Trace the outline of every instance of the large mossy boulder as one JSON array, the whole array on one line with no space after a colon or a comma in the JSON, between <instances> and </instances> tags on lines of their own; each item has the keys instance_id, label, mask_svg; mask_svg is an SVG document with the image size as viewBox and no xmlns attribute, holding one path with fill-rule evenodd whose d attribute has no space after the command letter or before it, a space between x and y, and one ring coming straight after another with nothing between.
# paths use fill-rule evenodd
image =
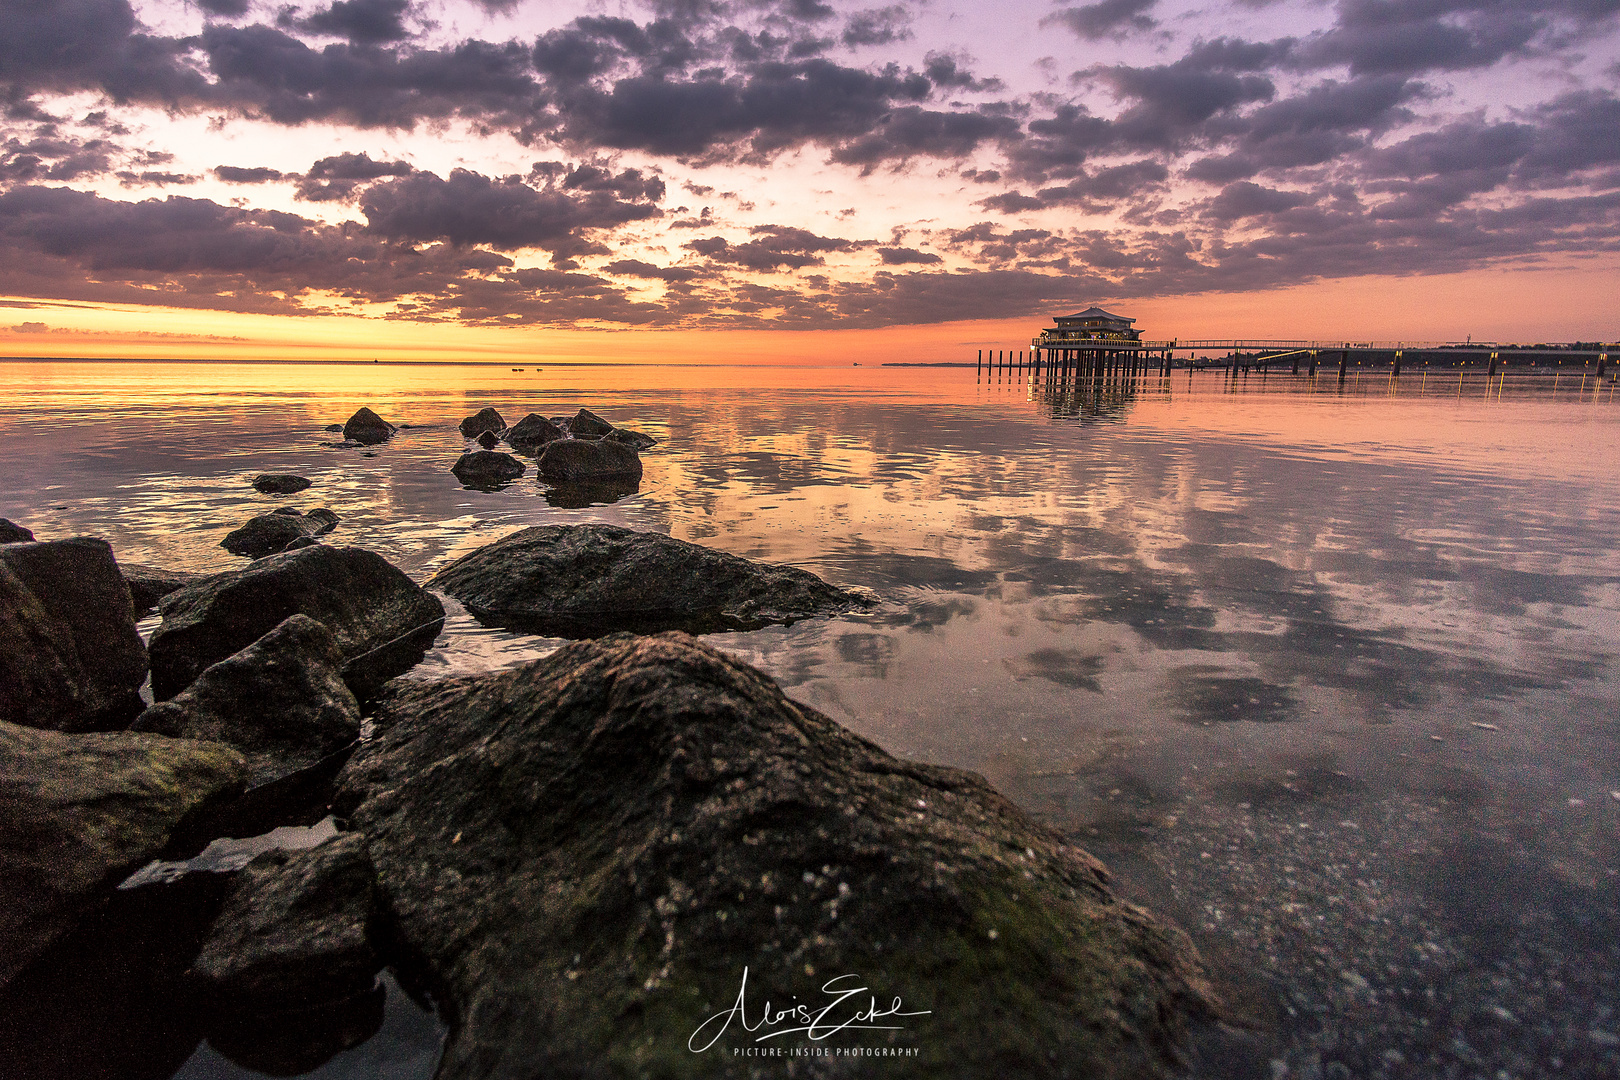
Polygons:
<instances>
[{"instance_id":1,"label":"large mossy boulder","mask_svg":"<svg viewBox=\"0 0 1620 1080\"><path fill-rule=\"evenodd\" d=\"M870 602L864 595L834 586L803 569L760 563L651 532L639 532L611 525L534 526L473 551L442 568L427 585L456 599L481 621L563 636L586 637L622 630L650 631L676 629L697 632L747 628L852 610Z\"/></svg>"},{"instance_id":2,"label":"large mossy boulder","mask_svg":"<svg viewBox=\"0 0 1620 1080\"><path fill-rule=\"evenodd\" d=\"M248 784L258 786L309 767L357 740L361 732L360 706L342 678L343 652L326 625L297 613L242 650L207 668L193 683L172 698L143 711L131 728L169 736L221 742L241 751L248 763Z\"/></svg>"},{"instance_id":3,"label":"large mossy boulder","mask_svg":"<svg viewBox=\"0 0 1620 1080\"><path fill-rule=\"evenodd\" d=\"M246 766L238 752L219 744L129 732L71 734L0 723L0 984L4 984L80 920L100 906L117 882L161 852L176 830L241 791Z\"/></svg>"},{"instance_id":4,"label":"large mossy boulder","mask_svg":"<svg viewBox=\"0 0 1620 1080\"><path fill-rule=\"evenodd\" d=\"M317 508L306 514L295 508L285 507L252 518L225 536L219 545L232 554L256 559L285 550L290 545L331 532L339 522L338 515L327 508Z\"/></svg>"},{"instance_id":5,"label":"large mossy boulder","mask_svg":"<svg viewBox=\"0 0 1620 1080\"><path fill-rule=\"evenodd\" d=\"M546 480L554 482L597 482L618 478L639 482L643 469L639 455L633 447L625 443L601 439L594 440L567 439L548 442L538 456L537 469Z\"/></svg>"},{"instance_id":6,"label":"large mossy boulder","mask_svg":"<svg viewBox=\"0 0 1620 1080\"><path fill-rule=\"evenodd\" d=\"M376 737L361 746L341 777L336 808L365 833L383 904L404 951L442 993L452 1032L439 1078L743 1076L760 1063L737 1053L758 1046L917 1049L881 1062L885 1077L1149 1077L1172 1074L1179 1040L1211 1007L1193 948L1183 935L1112 894L1100 864L1002 799L976 774L899 760L810 708L790 701L768 677L679 633L575 643L518 670L433 684L396 683L379 708ZM872 999L881 1005L878 1029L757 1041L763 1006L834 1006L826 1020L848 1021ZM805 1075L860 1076L870 1061L804 1059ZM867 988L838 1006L836 990ZM723 1023L743 997L746 1018Z\"/></svg>"},{"instance_id":7,"label":"large mossy boulder","mask_svg":"<svg viewBox=\"0 0 1620 1080\"><path fill-rule=\"evenodd\" d=\"M157 700L167 700L191 684L205 669L255 642L291 615L304 614L329 628L343 653L345 682L361 697L416 664L443 626L444 605L377 554L363 549L318 544L263 558L240 570L218 574L167 595L161 604L162 622L151 637L152 691Z\"/></svg>"},{"instance_id":8,"label":"large mossy boulder","mask_svg":"<svg viewBox=\"0 0 1620 1080\"><path fill-rule=\"evenodd\" d=\"M147 653L136 630L131 597L108 543L95 537L0 545L0 720L56 730L81 731L124 727L143 707L138 693L147 673Z\"/></svg>"}]
</instances>

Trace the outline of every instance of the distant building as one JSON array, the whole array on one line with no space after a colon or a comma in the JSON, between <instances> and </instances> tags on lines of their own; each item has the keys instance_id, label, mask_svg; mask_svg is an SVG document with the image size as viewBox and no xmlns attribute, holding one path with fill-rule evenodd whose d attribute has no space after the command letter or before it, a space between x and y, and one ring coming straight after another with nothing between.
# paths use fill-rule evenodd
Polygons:
<instances>
[{"instance_id":1,"label":"distant building","mask_svg":"<svg viewBox=\"0 0 1620 1080\"><path fill-rule=\"evenodd\" d=\"M1133 329L1134 319L1117 315L1094 306L1080 312L1055 318L1055 327L1043 330L1037 345L1047 348L1087 347L1080 342L1095 341L1135 342L1140 340L1140 331Z\"/></svg>"}]
</instances>

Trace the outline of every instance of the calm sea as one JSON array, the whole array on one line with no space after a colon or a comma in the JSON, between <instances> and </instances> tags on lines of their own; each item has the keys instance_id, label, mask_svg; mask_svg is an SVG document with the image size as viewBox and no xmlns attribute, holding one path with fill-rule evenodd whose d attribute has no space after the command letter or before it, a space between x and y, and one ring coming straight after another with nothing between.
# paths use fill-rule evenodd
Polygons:
<instances>
[{"instance_id":1,"label":"calm sea","mask_svg":"<svg viewBox=\"0 0 1620 1080\"><path fill-rule=\"evenodd\" d=\"M1203 1076L1620 1076L1620 406L1609 382L1411 373L1338 381L1183 372L1097 393L1058 392L965 369L8 363L0 365L0 512L46 538L98 534L125 560L198 571L241 565L217 546L227 530L274 506L331 507L342 519L330 541L374 548L420 581L449 559L529 524L604 521L655 531L878 591L876 612L709 639L772 674L794 695L901 755L979 770L1007 795L1111 864L1123 893L1178 922L1198 943L1226 999L1253 1023L1249 1035L1201 1053ZM508 419L590 410L656 437L639 491L609 506L554 507L534 472L495 493L463 489L448 469L465 447L457 421L488 404ZM395 993L383 1035L329 1060L318 1076L430 1075L438 1030ZM483 628L456 612L417 676L499 668L548 652L558 642ZM363 404L407 429L374 451L341 447L326 430ZM295 497L258 496L247 479L265 471L302 473L315 485ZM204 1043L178 1076L243 1075L224 1054Z\"/></svg>"}]
</instances>

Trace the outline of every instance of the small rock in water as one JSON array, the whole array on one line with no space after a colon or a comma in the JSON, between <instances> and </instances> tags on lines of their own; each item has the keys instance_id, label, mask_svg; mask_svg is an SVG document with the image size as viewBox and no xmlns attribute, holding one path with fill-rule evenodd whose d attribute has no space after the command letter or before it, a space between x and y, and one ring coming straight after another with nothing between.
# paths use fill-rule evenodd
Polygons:
<instances>
[{"instance_id":1,"label":"small rock in water","mask_svg":"<svg viewBox=\"0 0 1620 1080\"><path fill-rule=\"evenodd\" d=\"M603 440L595 441L568 439L549 442L539 456L538 469L547 480L559 482L597 481L612 477L628 477L639 481L642 473L642 463L636 451L627 444Z\"/></svg>"},{"instance_id":2,"label":"small rock in water","mask_svg":"<svg viewBox=\"0 0 1620 1080\"><path fill-rule=\"evenodd\" d=\"M162 598L172 592L203 579L209 575L199 573L169 570L153 566L125 562L119 564L119 569L129 591L134 611L134 618L140 619L155 609Z\"/></svg>"},{"instance_id":3,"label":"small rock in water","mask_svg":"<svg viewBox=\"0 0 1620 1080\"><path fill-rule=\"evenodd\" d=\"M32 531L5 518L0 518L0 543L32 542L35 538Z\"/></svg>"},{"instance_id":4,"label":"small rock in water","mask_svg":"<svg viewBox=\"0 0 1620 1080\"><path fill-rule=\"evenodd\" d=\"M345 429L343 424L331 424L322 429L328 432L341 432Z\"/></svg>"},{"instance_id":5,"label":"small rock in water","mask_svg":"<svg viewBox=\"0 0 1620 1080\"><path fill-rule=\"evenodd\" d=\"M452 467L451 471L466 486L478 488L489 488L505 483L522 475L527 467L513 455L487 450L480 450L462 455Z\"/></svg>"},{"instance_id":6,"label":"small rock in water","mask_svg":"<svg viewBox=\"0 0 1620 1080\"><path fill-rule=\"evenodd\" d=\"M529 453L553 441L566 438L567 434L559 424L531 412L505 432L506 441L515 449L524 453Z\"/></svg>"},{"instance_id":7,"label":"small rock in water","mask_svg":"<svg viewBox=\"0 0 1620 1080\"><path fill-rule=\"evenodd\" d=\"M491 407L486 407L475 414L464 418L460 423L461 434L466 438L473 438L484 432L500 433L506 428L506 424L498 411Z\"/></svg>"},{"instance_id":8,"label":"small rock in water","mask_svg":"<svg viewBox=\"0 0 1620 1080\"><path fill-rule=\"evenodd\" d=\"M191 970L191 975L225 1008L263 1014L299 1010L324 1002L337 1001L370 989L375 975L383 965L372 943L372 925L375 919L374 871L362 836L347 832L315 848L298 851L276 850L259 855L240 873Z\"/></svg>"},{"instance_id":9,"label":"small rock in water","mask_svg":"<svg viewBox=\"0 0 1620 1080\"><path fill-rule=\"evenodd\" d=\"M478 435L475 441L485 450L493 450L499 443L499 438L492 432L486 430Z\"/></svg>"},{"instance_id":10,"label":"small rock in water","mask_svg":"<svg viewBox=\"0 0 1620 1080\"><path fill-rule=\"evenodd\" d=\"M257 559L285 550L296 541L329 533L338 525L339 517L328 508L319 508L304 514L295 508L284 507L269 513L256 516L237 529L226 535L219 545L232 554Z\"/></svg>"},{"instance_id":11,"label":"small rock in water","mask_svg":"<svg viewBox=\"0 0 1620 1080\"><path fill-rule=\"evenodd\" d=\"M360 444L371 445L384 442L396 432L396 428L367 407L360 407L341 428L345 440L351 440Z\"/></svg>"},{"instance_id":12,"label":"small rock in water","mask_svg":"<svg viewBox=\"0 0 1620 1080\"><path fill-rule=\"evenodd\" d=\"M310 487L312 482L307 478L291 474L260 474L251 481L253 488L261 493L278 494L292 494Z\"/></svg>"},{"instance_id":13,"label":"small rock in water","mask_svg":"<svg viewBox=\"0 0 1620 1080\"><path fill-rule=\"evenodd\" d=\"M640 432L621 428L617 428L607 434L604 438L611 441L622 442L639 451L656 445L657 440Z\"/></svg>"}]
</instances>

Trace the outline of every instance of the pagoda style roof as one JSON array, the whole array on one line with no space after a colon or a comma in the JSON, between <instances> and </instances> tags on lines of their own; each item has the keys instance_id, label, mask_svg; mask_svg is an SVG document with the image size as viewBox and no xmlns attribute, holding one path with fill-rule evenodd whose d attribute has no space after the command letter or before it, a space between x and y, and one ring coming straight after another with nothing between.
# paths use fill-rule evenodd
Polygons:
<instances>
[{"instance_id":1,"label":"pagoda style roof","mask_svg":"<svg viewBox=\"0 0 1620 1080\"><path fill-rule=\"evenodd\" d=\"M1136 319L1117 315L1094 306L1083 311L1066 316L1058 317L1064 320L1068 320L1088 318L1103 318L1128 323L1134 323Z\"/></svg>"}]
</instances>

